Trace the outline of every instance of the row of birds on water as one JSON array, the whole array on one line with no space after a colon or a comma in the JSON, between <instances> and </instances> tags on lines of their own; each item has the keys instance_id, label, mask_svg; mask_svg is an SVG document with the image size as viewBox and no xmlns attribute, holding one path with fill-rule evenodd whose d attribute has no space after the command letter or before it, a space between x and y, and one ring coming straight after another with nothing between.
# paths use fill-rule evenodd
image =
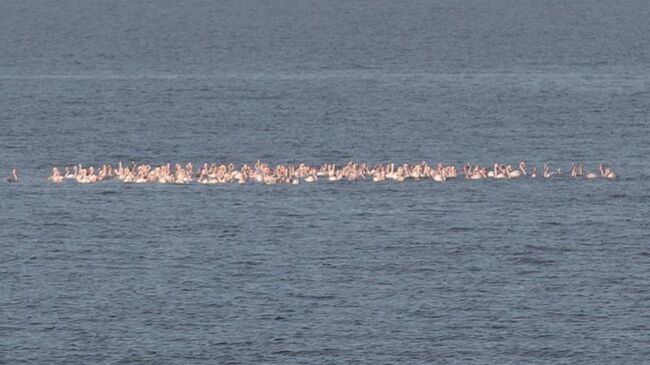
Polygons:
<instances>
[{"instance_id":1,"label":"row of birds on water","mask_svg":"<svg viewBox=\"0 0 650 365\"><path fill-rule=\"evenodd\" d=\"M424 162L413 164L397 164L393 163L372 165L350 162L341 166L334 164L324 164L317 167L306 164L281 164L274 167L268 164L259 161L252 165L244 165L238 168L235 164L204 164L197 169L190 163L182 164L176 163L173 168L170 164L156 166L132 163L126 167L120 161L115 167L107 163L99 167L85 167L81 164L67 167L62 171L57 167L53 167L50 176L46 179L57 184L69 180L84 184L93 183L114 179L126 183L137 183L187 184L191 183L208 184L246 183L285 184L313 183L322 180L334 182L343 180L352 181L372 180L377 183L388 181L402 182L406 180L431 180L439 182L460 178L473 180L493 179L550 178L564 175L560 169L553 169L545 164L540 171L535 167L529 171L525 162L521 160L514 168L512 165L495 163L489 167L469 164L464 165L461 172L453 165L446 165L439 163L436 167ZM574 178L595 179L616 179L617 175L612 169L601 163L595 171L586 171L583 164L572 163L569 175ZM11 175L6 178L7 182L19 182L18 170L13 169Z\"/></svg>"}]
</instances>

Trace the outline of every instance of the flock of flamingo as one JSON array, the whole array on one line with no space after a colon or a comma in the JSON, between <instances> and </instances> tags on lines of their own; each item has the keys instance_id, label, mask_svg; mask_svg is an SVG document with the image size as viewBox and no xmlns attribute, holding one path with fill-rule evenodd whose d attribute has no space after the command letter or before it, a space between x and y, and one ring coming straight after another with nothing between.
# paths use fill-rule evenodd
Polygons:
<instances>
[{"instance_id":1,"label":"flock of flamingo","mask_svg":"<svg viewBox=\"0 0 650 365\"><path fill-rule=\"evenodd\" d=\"M409 179L416 180L430 179L437 182L442 182L461 177L472 180L494 179L551 178L563 175L561 169L552 169L546 164L539 172L536 167L529 171L524 161L519 162L516 167L495 163L490 167L468 164L464 165L460 174L455 165L444 165L440 163L433 167L426 162L399 165L394 163L370 165L363 163L349 163L339 167L335 164L324 164L317 167L302 163L297 165L281 164L275 167L259 161L253 165L244 165L239 168L234 164L205 164L196 170L191 162L183 165L176 163L172 170L171 164L157 166L133 163L126 167L120 161L116 167L106 163L98 168L79 165L65 167L63 172L54 166L47 180L56 184L69 180L84 184L90 184L113 179L126 183L137 183L186 184L193 183L206 184L251 183L274 184L298 184L302 182L313 183L322 180L333 182L342 180L353 181L371 180L376 183L388 181L402 182ZM572 163L570 174L571 178L598 179L616 179L618 174L601 163L596 171L585 171L583 164ZM6 178L6 182L15 183L19 181L18 171L14 168L11 175Z\"/></svg>"}]
</instances>

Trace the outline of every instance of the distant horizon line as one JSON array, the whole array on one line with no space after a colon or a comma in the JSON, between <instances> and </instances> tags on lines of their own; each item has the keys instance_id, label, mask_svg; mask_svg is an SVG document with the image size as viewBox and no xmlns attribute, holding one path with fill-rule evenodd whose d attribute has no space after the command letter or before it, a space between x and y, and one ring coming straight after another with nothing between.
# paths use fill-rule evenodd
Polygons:
<instances>
[{"instance_id":1,"label":"distant horizon line","mask_svg":"<svg viewBox=\"0 0 650 365\"><path fill-rule=\"evenodd\" d=\"M416 77L433 78L476 76L532 75L560 75L564 77L573 75L580 77L584 76L594 77L594 75L570 70L563 71L558 69L550 70L496 70L492 71L476 70L453 72L385 72L380 70L364 69L343 69L339 70L331 70L296 72L289 72L285 71L273 72L258 71L248 72L187 73L109 73L105 72L85 73L20 74L0 74L0 80L136 80L141 79L164 80L176 80L234 78L259 79L271 78L275 79L334 78L345 77L358 78L371 77L404 78ZM618 75L619 73L611 71L603 74L610 75ZM635 78L648 75L634 74ZM630 77L629 72L625 77Z\"/></svg>"}]
</instances>

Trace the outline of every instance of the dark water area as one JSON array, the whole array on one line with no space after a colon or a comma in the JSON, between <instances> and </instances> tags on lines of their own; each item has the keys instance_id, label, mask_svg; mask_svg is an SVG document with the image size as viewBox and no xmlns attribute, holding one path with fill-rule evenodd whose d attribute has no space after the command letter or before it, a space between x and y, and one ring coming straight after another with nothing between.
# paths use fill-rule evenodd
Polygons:
<instances>
[{"instance_id":1,"label":"dark water area","mask_svg":"<svg viewBox=\"0 0 650 365\"><path fill-rule=\"evenodd\" d=\"M650 356L650 185L648 112L650 108L650 6L647 2L415 1L404 4L386 1L254 1L93 1L5 1L0 4L0 175L18 166L22 181L13 185L0 181L0 354L2 363L267 363L290 364L349 363L524 363L528 364L645 363ZM115 163L119 160L159 164L178 161L251 163L259 159L272 163L376 162L515 163L522 158L532 165L549 163L566 171L572 161L584 161L591 170L602 161L617 170L618 180L543 179L386 183L321 182L294 186L125 185L114 181L92 185L49 185L45 179L53 165Z\"/></svg>"}]
</instances>

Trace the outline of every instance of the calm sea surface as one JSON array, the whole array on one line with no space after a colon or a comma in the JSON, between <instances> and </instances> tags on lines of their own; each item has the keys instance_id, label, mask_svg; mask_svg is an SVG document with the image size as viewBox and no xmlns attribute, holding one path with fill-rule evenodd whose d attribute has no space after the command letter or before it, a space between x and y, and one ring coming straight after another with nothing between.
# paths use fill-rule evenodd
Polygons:
<instances>
[{"instance_id":1,"label":"calm sea surface","mask_svg":"<svg viewBox=\"0 0 650 365\"><path fill-rule=\"evenodd\" d=\"M504 364L642 364L650 359L650 46L650 4L646 1L387 1L4 1L0 2L0 228L0 363L146 363L409 364L413 363ZM49 185L45 179L52 165L116 163L219 162L251 163L258 159L271 163L377 162L514 163L523 158L530 165L551 164L566 171L572 161L584 161L590 169L604 161L621 175L617 181L553 179L386 183L320 183L291 186L124 185L113 181L94 185ZM3 177L18 166L22 182L8 185Z\"/></svg>"}]
</instances>

